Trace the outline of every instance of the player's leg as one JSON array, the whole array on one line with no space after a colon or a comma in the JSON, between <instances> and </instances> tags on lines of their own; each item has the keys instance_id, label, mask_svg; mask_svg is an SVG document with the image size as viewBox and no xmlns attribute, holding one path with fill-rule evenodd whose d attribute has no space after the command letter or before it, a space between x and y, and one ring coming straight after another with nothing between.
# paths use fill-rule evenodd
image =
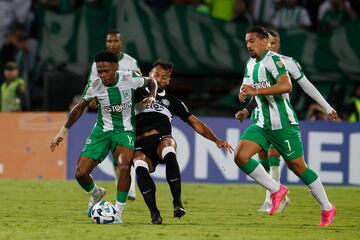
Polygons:
<instances>
[{"instance_id":1,"label":"player's leg","mask_svg":"<svg viewBox=\"0 0 360 240\"><path fill-rule=\"evenodd\" d=\"M235 162L239 167L239 168L256 181L262 186L271 192L272 203L272 207L270 210L270 215L274 214L278 208L282 200L288 191L286 187L281 185L272 179L262 166L255 160L250 158L255 154L263 150L267 150L269 143L267 140L265 131L261 128L253 124L242 134L240 142L236 150L235 155Z\"/></svg>"},{"instance_id":2,"label":"player's leg","mask_svg":"<svg viewBox=\"0 0 360 240\"><path fill-rule=\"evenodd\" d=\"M268 155L269 165L270 171L269 173L272 178L276 181L280 183L281 174L280 163L280 153L274 148L272 144L270 144ZM281 203L279 207L278 212L284 212L286 207L290 202L290 199L287 194Z\"/></svg>"},{"instance_id":3,"label":"player's leg","mask_svg":"<svg viewBox=\"0 0 360 240\"><path fill-rule=\"evenodd\" d=\"M111 136L111 141L113 153L114 158L118 160L119 170L120 175L118 180L117 189L116 202L115 207L118 213L118 219L120 223L122 223L121 216L126 203L126 201L130 185L131 179L130 173L130 169L132 165L134 154L134 144L135 136L133 132L124 132L120 133L113 133L112 138Z\"/></svg>"},{"instance_id":4,"label":"player's leg","mask_svg":"<svg viewBox=\"0 0 360 240\"><path fill-rule=\"evenodd\" d=\"M304 160L304 153L300 135L299 127L294 126L284 129L275 131L273 132L277 132L273 135L274 139L272 142L278 151L280 152L287 164L289 169L291 170L307 185L315 199L319 202L322 212L322 219L320 225L322 226L326 226L331 224L335 213L335 209L328 199L324 188L317 174L307 166Z\"/></svg>"},{"instance_id":5,"label":"player's leg","mask_svg":"<svg viewBox=\"0 0 360 240\"><path fill-rule=\"evenodd\" d=\"M118 161L120 175L118 180L117 189L116 201L115 208L119 215L119 222L122 223L121 216L126 203L126 201L130 185L131 180L130 173L130 169L132 164L132 160L134 155L134 150L127 147L121 145L117 145L115 148L114 153L114 157L119 160Z\"/></svg>"},{"instance_id":6,"label":"player's leg","mask_svg":"<svg viewBox=\"0 0 360 240\"><path fill-rule=\"evenodd\" d=\"M171 192L173 198L174 216L180 218L184 216L186 212L183 206L181 199L181 179L180 170L177 159L176 152L176 143L174 139L170 136L162 139L158 147L157 152L158 156L162 156L161 157L166 165L166 176Z\"/></svg>"},{"instance_id":7,"label":"player's leg","mask_svg":"<svg viewBox=\"0 0 360 240\"><path fill-rule=\"evenodd\" d=\"M94 181L91 175L90 174L95 167L99 164L99 162L85 156L80 156L77 163L76 168L75 176L80 186L90 195L90 199L88 204L87 213L89 217L90 215L91 210L95 203L96 203L102 199L102 198L105 194L105 189L97 186Z\"/></svg>"},{"instance_id":8,"label":"player's leg","mask_svg":"<svg viewBox=\"0 0 360 240\"><path fill-rule=\"evenodd\" d=\"M134 201L136 198L136 192L135 188L136 184L136 177L135 170L134 166L131 166L130 172L131 180L130 186L127 198L130 200ZM118 181L120 177L120 168L118 162L118 161L114 156L112 161L113 165L113 167L116 179L115 180L116 186L118 183Z\"/></svg>"},{"instance_id":9,"label":"player's leg","mask_svg":"<svg viewBox=\"0 0 360 240\"><path fill-rule=\"evenodd\" d=\"M105 189L97 186L93 180L90 174L95 167L102 161L104 160L108 153L110 148L110 139L109 134L105 133L100 129L94 128L92 132L86 141L85 145L81 153L76 167L76 171L75 175L78 182L90 195L87 212L87 213L90 218L90 213L92 208L96 202L100 201L105 194Z\"/></svg>"},{"instance_id":10,"label":"player's leg","mask_svg":"<svg viewBox=\"0 0 360 240\"><path fill-rule=\"evenodd\" d=\"M269 213L270 210L272 205L271 198L271 193L267 190L266 189L265 199L262 205L257 211L260 212ZM269 169L268 151L262 151L258 153L259 159L261 164L268 173L269 173L270 167Z\"/></svg>"},{"instance_id":11,"label":"player's leg","mask_svg":"<svg viewBox=\"0 0 360 240\"><path fill-rule=\"evenodd\" d=\"M140 151L136 151L134 157L134 164L136 173L137 181L138 186L145 202L150 211L151 219L151 224L162 224L162 219L160 215L160 212L157 207L156 202L156 187L154 182L149 173L154 171L155 169L151 161L144 153Z\"/></svg>"},{"instance_id":12,"label":"player's leg","mask_svg":"<svg viewBox=\"0 0 360 240\"><path fill-rule=\"evenodd\" d=\"M300 157L287 162L289 168L307 185L315 199L320 205L321 211L321 217L320 226L327 226L331 224L336 213L336 209L329 201L325 190L320 179L316 173L311 169L307 166L304 160L304 156L303 155Z\"/></svg>"}]
</instances>

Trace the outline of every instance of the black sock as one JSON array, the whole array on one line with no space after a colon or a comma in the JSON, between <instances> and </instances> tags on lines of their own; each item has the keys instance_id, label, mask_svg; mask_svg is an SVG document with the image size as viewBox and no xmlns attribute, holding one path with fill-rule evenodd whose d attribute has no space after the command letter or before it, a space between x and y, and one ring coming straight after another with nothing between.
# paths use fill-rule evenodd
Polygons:
<instances>
[{"instance_id":1,"label":"black sock","mask_svg":"<svg viewBox=\"0 0 360 240\"><path fill-rule=\"evenodd\" d=\"M181 196L181 179L179 166L176 158L176 154L172 152L170 152L165 155L164 160L164 161L166 165L166 176L173 198L173 204L175 208L177 206L182 207Z\"/></svg>"},{"instance_id":2,"label":"black sock","mask_svg":"<svg viewBox=\"0 0 360 240\"><path fill-rule=\"evenodd\" d=\"M137 184L141 192L145 202L149 209L151 213L151 215L156 214L156 215L160 214L158 209L156 205L156 199L155 195L156 189L155 184L146 168L139 166L136 169Z\"/></svg>"}]
</instances>

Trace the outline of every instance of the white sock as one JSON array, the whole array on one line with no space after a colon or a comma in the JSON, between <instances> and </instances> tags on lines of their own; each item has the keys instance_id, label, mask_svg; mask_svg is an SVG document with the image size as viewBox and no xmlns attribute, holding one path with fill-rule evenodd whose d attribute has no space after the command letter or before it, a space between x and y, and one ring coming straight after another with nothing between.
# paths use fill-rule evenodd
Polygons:
<instances>
[{"instance_id":1,"label":"white sock","mask_svg":"<svg viewBox=\"0 0 360 240\"><path fill-rule=\"evenodd\" d=\"M129 190L129 192L131 192L135 194L136 177L135 169L132 165L130 172L131 178L131 182Z\"/></svg>"},{"instance_id":2,"label":"white sock","mask_svg":"<svg viewBox=\"0 0 360 240\"><path fill-rule=\"evenodd\" d=\"M314 181L314 182L308 185L310 191L314 197L319 203L322 210L331 210L332 208L332 206L328 199L324 188L319 177Z\"/></svg>"},{"instance_id":3,"label":"white sock","mask_svg":"<svg viewBox=\"0 0 360 240\"><path fill-rule=\"evenodd\" d=\"M280 181L280 166L270 166L270 173L269 173L272 178L277 182L279 183Z\"/></svg>"},{"instance_id":4,"label":"white sock","mask_svg":"<svg viewBox=\"0 0 360 240\"><path fill-rule=\"evenodd\" d=\"M126 203L122 203L118 201L116 201L115 208L116 212L117 211L121 216Z\"/></svg>"},{"instance_id":5,"label":"white sock","mask_svg":"<svg viewBox=\"0 0 360 240\"><path fill-rule=\"evenodd\" d=\"M271 204L272 204L271 195L270 191L266 190L266 196L264 202Z\"/></svg>"},{"instance_id":6,"label":"white sock","mask_svg":"<svg viewBox=\"0 0 360 240\"><path fill-rule=\"evenodd\" d=\"M273 180L270 176L265 170L261 164L260 164L248 175L251 177L256 181L262 186L268 190L272 193L273 193L279 190L280 188L280 184Z\"/></svg>"}]
</instances>

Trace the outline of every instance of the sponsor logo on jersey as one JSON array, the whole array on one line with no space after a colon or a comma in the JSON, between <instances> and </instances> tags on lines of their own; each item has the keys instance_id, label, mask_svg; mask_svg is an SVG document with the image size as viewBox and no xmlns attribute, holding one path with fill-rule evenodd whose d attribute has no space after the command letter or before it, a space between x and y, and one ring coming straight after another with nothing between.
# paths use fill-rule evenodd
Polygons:
<instances>
[{"instance_id":1,"label":"sponsor logo on jersey","mask_svg":"<svg viewBox=\"0 0 360 240\"><path fill-rule=\"evenodd\" d=\"M104 105L103 110L108 113L113 112L122 112L124 110L132 107L132 102L127 102L126 103L119 105L119 104L117 105L105 106Z\"/></svg>"},{"instance_id":2,"label":"sponsor logo on jersey","mask_svg":"<svg viewBox=\"0 0 360 240\"><path fill-rule=\"evenodd\" d=\"M271 87L271 83L268 81L264 81L257 83L253 84L253 87L258 88L267 88Z\"/></svg>"},{"instance_id":3,"label":"sponsor logo on jersey","mask_svg":"<svg viewBox=\"0 0 360 240\"><path fill-rule=\"evenodd\" d=\"M128 89L121 91L121 97L123 101L129 100L131 97L131 91Z\"/></svg>"},{"instance_id":4,"label":"sponsor logo on jersey","mask_svg":"<svg viewBox=\"0 0 360 240\"><path fill-rule=\"evenodd\" d=\"M164 106L169 107L170 105L170 101L166 99L162 99L161 102Z\"/></svg>"},{"instance_id":5,"label":"sponsor logo on jersey","mask_svg":"<svg viewBox=\"0 0 360 240\"><path fill-rule=\"evenodd\" d=\"M152 103L154 104L149 105L151 104L147 104L145 107L145 110L154 110L160 112L164 110L165 108L162 104L156 103Z\"/></svg>"}]
</instances>

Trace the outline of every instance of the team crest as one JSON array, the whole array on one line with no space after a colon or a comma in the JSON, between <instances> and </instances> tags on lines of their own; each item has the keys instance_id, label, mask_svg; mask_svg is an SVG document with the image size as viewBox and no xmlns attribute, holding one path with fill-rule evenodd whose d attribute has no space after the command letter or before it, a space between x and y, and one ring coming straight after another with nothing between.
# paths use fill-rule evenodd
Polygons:
<instances>
[{"instance_id":1,"label":"team crest","mask_svg":"<svg viewBox=\"0 0 360 240\"><path fill-rule=\"evenodd\" d=\"M276 64L279 68L283 68L283 62L279 60L277 62L276 60Z\"/></svg>"},{"instance_id":2,"label":"team crest","mask_svg":"<svg viewBox=\"0 0 360 240\"><path fill-rule=\"evenodd\" d=\"M161 102L164 106L169 107L170 104L169 100L165 99L162 99Z\"/></svg>"},{"instance_id":3,"label":"team crest","mask_svg":"<svg viewBox=\"0 0 360 240\"><path fill-rule=\"evenodd\" d=\"M126 90L121 91L121 97L123 101L128 100L131 98L131 91L128 89Z\"/></svg>"}]
</instances>

